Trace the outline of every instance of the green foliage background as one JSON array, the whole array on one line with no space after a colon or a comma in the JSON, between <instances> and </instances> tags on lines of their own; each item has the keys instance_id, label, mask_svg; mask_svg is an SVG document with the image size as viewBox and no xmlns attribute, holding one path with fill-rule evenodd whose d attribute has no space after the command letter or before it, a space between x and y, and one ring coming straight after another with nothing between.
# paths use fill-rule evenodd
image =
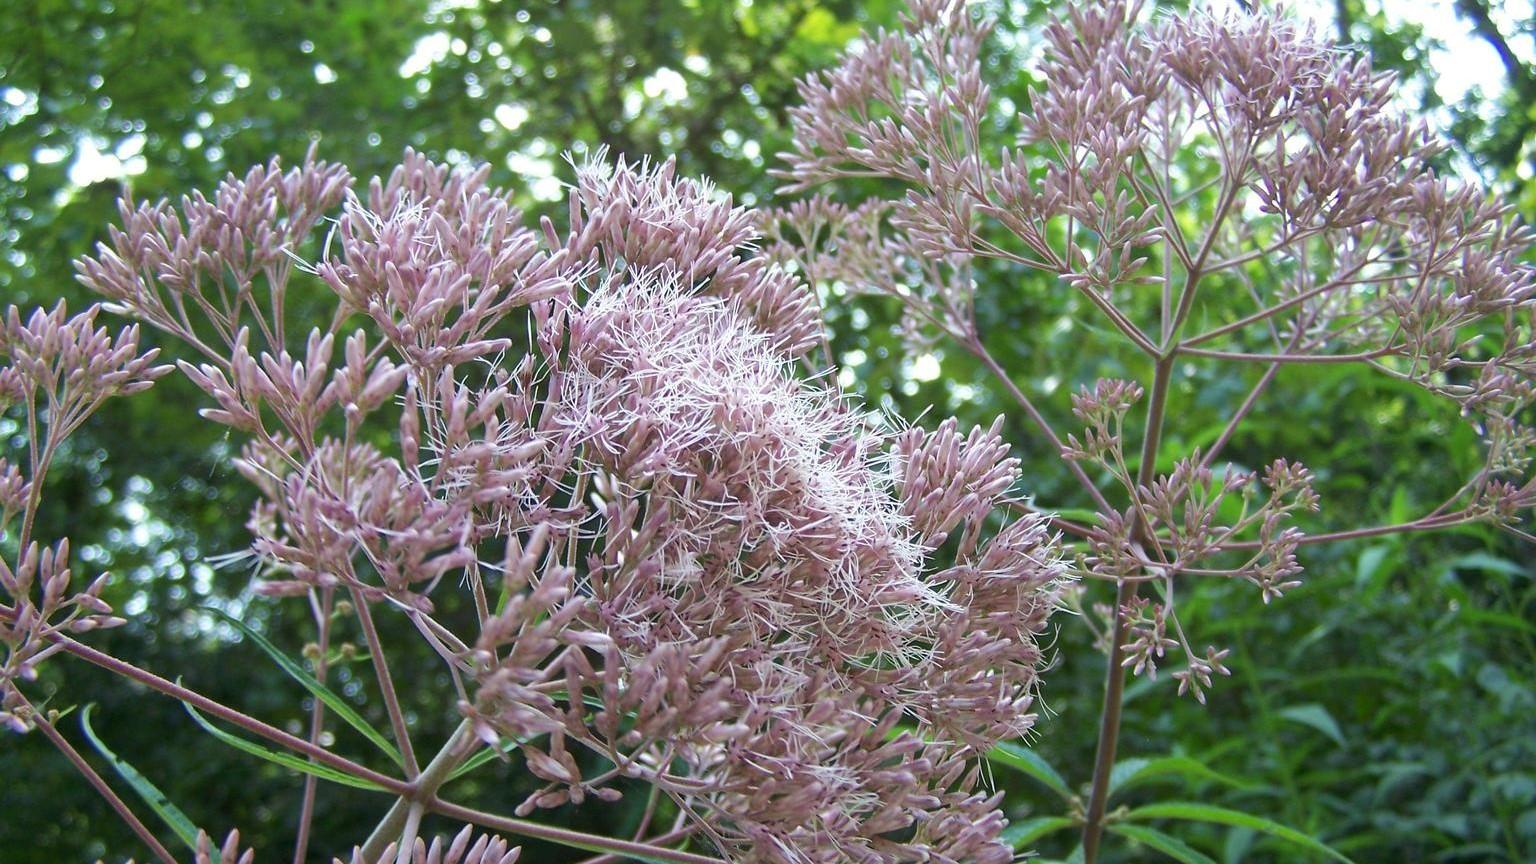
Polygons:
<instances>
[{"instance_id":1,"label":"green foliage background","mask_svg":"<svg viewBox=\"0 0 1536 864\"><path fill-rule=\"evenodd\" d=\"M630 156L673 156L750 204L772 202L771 155L783 146L795 78L832 60L861 29L895 22L891 0L597 0L409 3L392 0L16 0L0 29L0 301L22 305L88 302L68 263L103 235L125 184L139 198L181 195L276 154L293 163L312 144L362 177L387 170L407 145L453 162L488 162L528 209L558 218L562 153L604 146ZM1121 750L1127 783L1114 806L1190 800L1263 815L1323 840L1359 861L1524 861L1536 857L1536 609L1531 552L1480 528L1431 538L1366 540L1306 551L1307 585L1270 608L1237 586L1198 584L1184 602L1203 639L1233 646L1235 678L1217 688L1207 709L1176 698L1165 680L1133 685ZM85 569L115 574L110 597L134 622L93 641L294 732L301 730L309 703L255 648L196 607L215 602L252 622L295 655L306 639L303 610L251 598L248 573L208 562L243 547L250 494L228 465L234 442L192 413L200 397L174 376L142 396L114 403L76 438L49 483L43 536L71 535ZM1293 367L1280 377L1228 454L1241 464L1297 457L1317 470L1326 494L1314 531L1386 522L1424 512L1460 482L1453 456L1474 446L1472 433L1419 391L1322 367ZM287 853L297 815L299 778L240 755L199 731L180 706L61 660L44 672L58 708L94 700L96 730L211 833L235 826L273 861ZM1431 91L1433 34L1391 23L1374 1L1337 0L1336 32L1403 76L1408 107L1434 111L1459 142L1448 168L1479 172L1535 215L1536 68L1527 63L1536 27L1474 0L1458 0L1461 25L1509 49L1505 92L1442 107ZM897 309L876 298L833 298L828 311L836 350L866 401L915 418L927 407L979 424L1002 412L1025 465L1025 490L1054 505L1076 505L1062 470L974 359L939 348L937 377L917 369L895 332ZM1064 418L1069 392L1099 376L1136 374L1135 358L1104 349L1070 296L1048 281L985 272L978 313L988 345L1030 395ZM122 861L137 849L132 837L39 735L0 737L0 862ZM1090 768L1103 665L1084 626L1063 618L1034 750L1068 779L1067 799L1020 773L996 773L1016 819L1066 815ZM1193 369L1176 386L1169 453L1211 441L1250 382ZM1208 858L1226 862L1311 860L1251 828L1175 818L1153 823ZM996 95L1024 105L1030 81L1021 70L1046 2L993 4L1002 20L990 74ZM416 733L440 741L453 723L434 657L391 657L405 688ZM322 786L315 848L331 853L367 833L387 802ZM529 791L515 763L488 767L449 791L506 810ZM69 170L84 147L118 156L137 172L128 178L72 183ZM644 801L631 795L622 806L557 812L568 824L620 831ZM333 683L371 719L383 719L364 667L339 664ZM1108 861L1158 860L1156 838L1117 838ZM1070 852L1070 830L1038 841L1046 856ZM18 426L0 416L0 441L17 447ZM530 847L528 860L557 861L562 853Z\"/></svg>"}]
</instances>

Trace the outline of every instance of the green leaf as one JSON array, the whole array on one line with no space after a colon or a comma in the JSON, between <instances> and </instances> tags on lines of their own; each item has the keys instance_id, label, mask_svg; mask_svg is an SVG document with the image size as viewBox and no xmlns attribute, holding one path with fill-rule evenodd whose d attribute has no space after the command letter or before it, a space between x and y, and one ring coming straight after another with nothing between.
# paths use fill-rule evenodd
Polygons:
<instances>
[{"instance_id":1,"label":"green leaf","mask_svg":"<svg viewBox=\"0 0 1536 864\"><path fill-rule=\"evenodd\" d=\"M1109 779L1109 793L1111 797L1119 788L1132 781L1141 773L1152 760L1145 758L1133 758L1119 761L1112 767Z\"/></svg>"},{"instance_id":2,"label":"green leaf","mask_svg":"<svg viewBox=\"0 0 1536 864\"><path fill-rule=\"evenodd\" d=\"M1060 774L1041 757L1027 748L1011 742L1002 742L987 753L987 759L994 764L1010 767L1036 779L1063 797L1070 799L1072 795L1070 789Z\"/></svg>"},{"instance_id":3,"label":"green leaf","mask_svg":"<svg viewBox=\"0 0 1536 864\"><path fill-rule=\"evenodd\" d=\"M1357 560L1355 583L1357 588L1362 588L1371 583L1394 548L1392 544L1381 543L1369 547L1362 552Z\"/></svg>"},{"instance_id":4,"label":"green leaf","mask_svg":"<svg viewBox=\"0 0 1536 864\"><path fill-rule=\"evenodd\" d=\"M1428 765L1418 762L1396 762L1373 767L1372 770L1380 774L1373 797L1375 805L1387 800L1398 791L1422 778L1434 775L1433 771Z\"/></svg>"},{"instance_id":5,"label":"green leaf","mask_svg":"<svg viewBox=\"0 0 1536 864\"><path fill-rule=\"evenodd\" d=\"M374 728L349 704L339 695L322 684L299 664L281 652L275 645L241 621L216 608L206 606L200 608L213 614L236 629L265 653L286 673L327 706L337 716L364 736L384 753L398 766L403 767L403 759L397 748L384 735Z\"/></svg>"},{"instance_id":6,"label":"green leaf","mask_svg":"<svg viewBox=\"0 0 1536 864\"><path fill-rule=\"evenodd\" d=\"M1047 835L1074 825L1073 820L1065 817L1054 816L1035 818L1012 823L1002 832L1002 838L1013 850L1022 850Z\"/></svg>"},{"instance_id":7,"label":"green leaf","mask_svg":"<svg viewBox=\"0 0 1536 864\"><path fill-rule=\"evenodd\" d=\"M80 724L86 737L91 744L113 767L118 773L190 850L196 851L199 830L183 812L170 801L164 793L129 763L119 757L105 745L90 725L90 715L95 706L91 704L82 709Z\"/></svg>"},{"instance_id":8,"label":"green leaf","mask_svg":"<svg viewBox=\"0 0 1536 864\"><path fill-rule=\"evenodd\" d=\"M1449 567L1460 570L1478 570L1510 576L1522 576L1531 573L1528 568L1510 560L1483 552L1475 552L1459 556L1447 562Z\"/></svg>"},{"instance_id":9,"label":"green leaf","mask_svg":"<svg viewBox=\"0 0 1536 864\"><path fill-rule=\"evenodd\" d=\"M483 748L461 764L450 773L444 782L449 783L493 760L504 754L508 754L518 745L514 742L508 742L500 746Z\"/></svg>"},{"instance_id":10,"label":"green leaf","mask_svg":"<svg viewBox=\"0 0 1536 864\"><path fill-rule=\"evenodd\" d=\"M1182 840L1149 827L1123 823L1114 823L1107 826L1108 830L1149 847L1185 864L1216 864L1215 860L1203 853L1191 847Z\"/></svg>"},{"instance_id":11,"label":"green leaf","mask_svg":"<svg viewBox=\"0 0 1536 864\"><path fill-rule=\"evenodd\" d=\"M1406 686L1407 676L1402 670L1389 667L1343 666L1308 674L1290 675L1276 674L1273 678L1273 686L1295 691L1304 691L1321 686L1328 686L1336 688L1341 686L1358 687L1368 682L1380 682L1392 685ZM1351 682L1346 685L1340 682Z\"/></svg>"},{"instance_id":12,"label":"green leaf","mask_svg":"<svg viewBox=\"0 0 1536 864\"><path fill-rule=\"evenodd\" d=\"M1248 858L1258 833L1248 828L1235 828L1227 832L1223 845L1223 861L1227 864L1240 864ZM1357 834L1352 836L1356 837L1361 836Z\"/></svg>"},{"instance_id":13,"label":"green leaf","mask_svg":"<svg viewBox=\"0 0 1536 864\"><path fill-rule=\"evenodd\" d=\"M1083 864L1084 860L1084 852L1082 847L1079 843L1074 849L1066 858L1058 859L1049 859L1045 858L1029 859L1031 864Z\"/></svg>"},{"instance_id":14,"label":"green leaf","mask_svg":"<svg viewBox=\"0 0 1536 864\"><path fill-rule=\"evenodd\" d=\"M514 739L505 741L498 746L486 746L477 752L452 771L444 782L450 782L505 754L509 754L533 737L525 739Z\"/></svg>"},{"instance_id":15,"label":"green leaf","mask_svg":"<svg viewBox=\"0 0 1536 864\"><path fill-rule=\"evenodd\" d=\"M1509 613L1479 609L1475 607L1464 607L1457 612L1459 619L1468 624L1485 624L1490 626L1507 628L1525 633L1529 635L1536 635L1536 626L1519 615Z\"/></svg>"},{"instance_id":16,"label":"green leaf","mask_svg":"<svg viewBox=\"0 0 1536 864\"><path fill-rule=\"evenodd\" d=\"M1342 730L1325 707L1319 704L1312 703L1282 709L1277 713L1282 717L1318 730L1331 738L1341 747L1347 746Z\"/></svg>"},{"instance_id":17,"label":"green leaf","mask_svg":"<svg viewBox=\"0 0 1536 864\"><path fill-rule=\"evenodd\" d=\"M271 750L218 728L198 712L191 704L183 702L184 707L199 725L223 743L268 762L296 771L343 785L370 791L388 791L373 783L353 776L328 766L312 762L307 759L283 752Z\"/></svg>"},{"instance_id":18,"label":"green leaf","mask_svg":"<svg viewBox=\"0 0 1536 864\"><path fill-rule=\"evenodd\" d=\"M1406 486L1400 485L1396 487L1390 504L1388 522L1393 523L1409 522L1412 517L1411 506L1408 495L1408 490Z\"/></svg>"},{"instance_id":19,"label":"green leaf","mask_svg":"<svg viewBox=\"0 0 1536 864\"><path fill-rule=\"evenodd\" d=\"M1350 859L1323 843L1301 832L1265 818L1220 807L1191 802L1162 802L1143 806L1133 810L1125 817L1130 820L1143 821L1153 819L1173 819L1204 822L1250 828L1346 864L1355 864Z\"/></svg>"},{"instance_id":20,"label":"green leaf","mask_svg":"<svg viewBox=\"0 0 1536 864\"><path fill-rule=\"evenodd\" d=\"M1170 756L1157 758L1133 758L1117 763L1112 769L1109 782L1110 795L1140 783L1171 775L1193 780L1211 781L1239 789L1253 788L1256 784L1213 770L1197 759L1184 756Z\"/></svg>"},{"instance_id":21,"label":"green leaf","mask_svg":"<svg viewBox=\"0 0 1536 864\"><path fill-rule=\"evenodd\" d=\"M1085 525L1098 525L1103 517L1096 511L1083 508L1058 508L1050 512L1062 518Z\"/></svg>"}]
</instances>

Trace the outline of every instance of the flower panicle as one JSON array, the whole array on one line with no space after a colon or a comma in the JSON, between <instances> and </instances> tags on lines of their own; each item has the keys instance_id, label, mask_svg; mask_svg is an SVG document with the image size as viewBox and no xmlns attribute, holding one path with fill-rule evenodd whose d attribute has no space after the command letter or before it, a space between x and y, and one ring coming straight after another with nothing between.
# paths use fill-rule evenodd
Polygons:
<instances>
[{"instance_id":1,"label":"flower panicle","mask_svg":"<svg viewBox=\"0 0 1536 864\"><path fill-rule=\"evenodd\" d=\"M218 199L244 217L257 205L278 226L245 230L254 243L282 234L289 249L310 248L282 214L324 203L340 209L311 264L274 274L328 287L336 302L336 325L303 333L268 307L195 304L204 320L165 318L153 298L186 288L207 262L266 260L264 249L235 250L219 232L186 237L167 208L151 218L135 210L114 246L79 264L82 279L205 355L179 368L212 402L203 415L248 439L235 466L261 493L249 519L260 592L283 597L340 587L367 604L389 603L411 616L458 681L452 704L486 745L514 741L538 786L515 813L619 797L619 779L644 781L677 801L705 837L738 860L899 862L940 854L957 860L1008 861L995 797L980 791L976 758L999 739L1029 730L1042 655L1037 644L1067 576L1044 520L1031 516L996 525L988 514L1011 497L1018 473L997 428L887 434L850 407L806 357L823 340L816 298L800 273L760 251L760 217L666 163L591 160L577 167L569 231L529 226L481 171L454 171L408 152L398 170L354 192L344 170L306 161L285 199L265 171L228 183ZM434 618L433 594L463 586L477 599L474 630L456 634ZM116 263L131 250L176 248L141 281L127 280ZM963 538L956 563L937 570L929 558L951 533ZM603 753L616 767L588 776L581 753Z\"/></svg>"}]
</instances>

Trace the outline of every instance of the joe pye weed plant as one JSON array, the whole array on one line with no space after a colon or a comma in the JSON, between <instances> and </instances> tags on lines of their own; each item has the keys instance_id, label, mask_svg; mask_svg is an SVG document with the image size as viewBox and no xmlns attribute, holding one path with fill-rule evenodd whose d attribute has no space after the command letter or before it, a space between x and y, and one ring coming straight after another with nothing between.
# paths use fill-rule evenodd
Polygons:
<instances>
[{"instance_id":1,"label":"joe pye weed plant","mask_svg":"<svg viewBox=\"0 0 1536 864\"><path fill-rule=\"evenodd\" d=\"M518 837L590 851L593 861L1006 862L1049 831L1075 829L1092 864L1109 829L1182 861L1208 859L1147 820L1191 817L1258 828L1315 853L1344 856L1262 816L1212 808L1110 810L1126 679L1170 666L1178 691L1204 703L1232 656L1179 614L1179 588L1200 577L1249 583L1269 603L1299 584L1304 545L1489 521L1528 541L1533 358L1531 236L1500 203L1431 169L1441 145L1390 107L1392 80L1291 22L1258 14L1155 16L1136 3L1085 3L1046 28L1037 88L1021 111L994 111L982 70L989 25L966 3L918 0L897 31L870 36L836 69L802 82L794 145L777 172L797 201L755 213L669 166L599 157L576 168L567 225L528 224L481 172L456 172L411 152L391 175L358 185L341 165L262 166L179 204L122 202L121 223L77 271L109 311L137 322L112 335L100 309L10 312L0 342L0 395L26 440L0 467L2 715L14 733L44 735L164 862L177 858L142 815L151 810L197 861L250 861L235 832L219 847L81 723L122 782L105 778L58 728L73 694L47 691L36 670L53 658L95 665L187 705L189 721L244 753L305 774L292 860L310 859L313 816L329 795L376 795L379 825L339 861L511 862ZM174 370L138 347L143 326L178 344L179 370L207 396L200 414L243 444L235 467L260 493L248 520L256 592L307 607L317 629L308 664L219 612L313 696L308 728L298 735L91 646L91 632L123 623L76 571L67 539L34 536L45 476L64 439L109 397L133 394ZM1430 391L1479 430L1483 463L1445 503L1404 521L1307 535L1296 520L1328 499L1308 468L1280 453L1256 471L1222 460L1278 375L1292 364L1335 364ZM851 291L897 297L913 345L958 347L992 371L1077 486L1073 501L1033 500L1000 424L895 428L840 395L821 305ZM1066 419L1032 396L991 352L1012 333L982 333L975 308L983 270L1044 273L1142 377L1083 382ZM1035 724L1051 614L1064 607L1095 629L1108 655L1094 766L1080 796L1020 744ZM1190 364L1229 368L1251 387L1215 441L1175 453L1173 377ZM433 684L392 675L382 616L407 621L452 681L435 703L460 725L445 742L415 735L400 693ZM386 728L375 728L326 683L333 627L359 631ZM481 810L453 795L451 781L497 758L514 758L539 787L510 813ZM994 772L1016 768L1046 779L1075 802L1069 812L1007 824ZM614 837L556 826L541 813L642 796L641 820ZM467 826L451 841L420 836L429 814ZM366 760L332 739L343 725L372 747Z\"/></svg>"}]
</instances>

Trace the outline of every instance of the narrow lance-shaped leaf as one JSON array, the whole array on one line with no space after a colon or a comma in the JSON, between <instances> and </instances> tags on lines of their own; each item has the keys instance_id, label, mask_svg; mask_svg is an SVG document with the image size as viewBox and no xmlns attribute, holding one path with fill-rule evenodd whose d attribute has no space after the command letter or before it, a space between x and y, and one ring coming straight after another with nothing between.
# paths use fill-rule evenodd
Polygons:
<instances>
[{"instance_id":1,"label":"narrow lance-shaped leaf","mask_svg":"<svg viewBox=\"0 0 1536 864\"><path fill-rule=\"evenodd\" d=\"M1133 810L1125 817L1129 820L1140 821L1155 819L1173 819L1221 824L1250 828L1346 864L1353 864L1350 859L1327 845L1301 832L1263 817L1215 806L1191 802L1164 802L1144 806Z\"/></svg>"},{"instance_id":2,"label":"narrow lance-shaped leaf","mask_svg":"<svg viewBox=\"0 0 1536 864\"><path fill-rule=\"evenodd\" d=\"M1157 758L1134 758L1121 761L1113 767L1110 777L1110 791L1112 795L1136 785L1162 777L1175 776L1194 781L1209 781L1240 789L1252 788L1255 783L1215 771L1197 759L1185 756L1170 756Z\"/></svg>"},{"instance_id":3,"label":"narrow lance-shaped leaf","mask_svg":"<svg viewBox=\"0 0 1536 864\"><path fill-rule=\"evenodd\" d=\"M1035 818L1012 823L1006 828L1001 837L1016 851L1025 850L1044 836L1074 826L1073 820L1066 817L1052 816Z\"/></svg>"},{"instance_id":4,"label":"narrow lance-shaped leaf","mask_svg":"<svg viewBox=\"0 0 1536 864\"><path fill-rule=\"evenodd\" d=\"M1343 733L1337 722L1324 706L1314 703L1285 708L1278 712L1281 717L1310 727L1326 735L1342 747L1347 745Z\"/></svg>"},{"instance_id":5,"label":"narrow lance-shaped leaf","mask_svg":"<svg viewBox=\"0 0 1536 864\"><path fill-rule=\"evenodd\" d=\"M91 726L90 717L95 705L91 704L83 709L80 720L82 731L91 744L112 766L116 771L190 850L196 851L199 830L186 815L167 798L163 792L129 763L118 756L102 741Z\"/></svg>"},{"instance_id":6,"label":"narrow lance-shaped leaf","mask_svg":"<svg viewBox=\"0 0 1536 864\"><path fill-rule=\"evenodd\" d=\"M1108 826L1109 831L1140 843L1166 855L1183 864L1216 864L1215 860L1190 846L1178 838L1146 826L1124 823L1116 823Z\"/></svg>"},{"instance_id":7,"label":"narrow lance-shaped leaf","mask_svg":"<svg viewBox=\"0 0 1536 864\"><path fill-rule=\"evenodd\" d=\"M1028 748L1009 742L1002 742L989 751L986 758L994 764L1006 766L1022 772L1036 779L1063 797L1069 799L1073 796L1065 780L1048 762Z\"/></svg>"},{"instance_id":8,"label":"narrow lance-shaped leaf","mask_svg":"<svg viewBox=\"0 0 1536 864\"><path fill-rule=\"evenodd\" d=\"M216 727L189 704L184 702L184 707L199 725L223 743L268 762L296 771L340 784L370 791L387 791L370 781L358 778L328 766L318 764L292 754L271 750Z\"/></svg>"},{"instance_id":9,"label":"narrow lance-shaped leaf","mask_svg":"<svg viewBox=\"0 0 1536 864\"><path fill-rule=\"evenodd\" d=\"M212 606L202 608L234 627L243 635L270 657L282 670L322 702L341 719L364 736L385 754L398 766L403 766L403 759L398 749L384 735L374 728L350 705L338 694L328 688L296 662L284 654L272 643L243 622Z\"/></svg>"}]
</instances>

